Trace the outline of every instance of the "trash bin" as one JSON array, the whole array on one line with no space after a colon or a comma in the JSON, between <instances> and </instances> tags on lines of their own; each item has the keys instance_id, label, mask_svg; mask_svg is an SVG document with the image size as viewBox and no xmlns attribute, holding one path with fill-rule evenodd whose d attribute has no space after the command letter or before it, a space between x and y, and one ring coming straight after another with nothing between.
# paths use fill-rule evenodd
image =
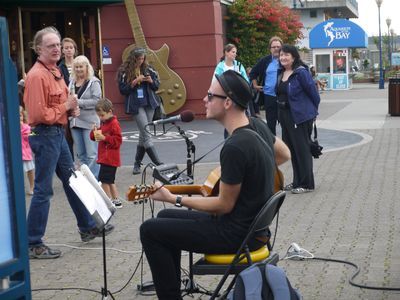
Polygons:
<instances>
[{"instance_id":1,"label":"trash bin","mask_svg":"<svg viewBox=\"0 0 400 300\"><path fill-rule=\"evenodd\" d=\"M389 78L388 97L389 97L388 101L389 109L389 114L392 116L400 116L400 76L398 75L395 77Z\"/></svg>"}]
</instances>

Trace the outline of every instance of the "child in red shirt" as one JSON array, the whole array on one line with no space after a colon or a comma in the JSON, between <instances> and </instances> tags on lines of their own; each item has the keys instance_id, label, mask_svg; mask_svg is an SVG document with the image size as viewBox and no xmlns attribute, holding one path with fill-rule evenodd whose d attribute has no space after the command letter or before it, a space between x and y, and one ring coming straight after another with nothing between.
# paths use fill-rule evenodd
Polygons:
<instances>
[{"instance_id":1,"label":"child in red shirt","mask_svg":"<svg viewBox=\"0 0 400 300\"><path fill-rule=\"evenodd\" d=\"M100 119L101 123L99 128L93 125L93 129L90 134L90 138L98 142L98 156L97 163L100 164L100 169L98 179L101 183L104 191L111 200L116 208L121 208L122 205L115 182L116 169L121 165L120 154L120 147L122 143L122 137L120 125L117 119L113 114L113 107L111 101L105 98L99 100L95 107L96 112Z\"/></svg>"}]
</instances>

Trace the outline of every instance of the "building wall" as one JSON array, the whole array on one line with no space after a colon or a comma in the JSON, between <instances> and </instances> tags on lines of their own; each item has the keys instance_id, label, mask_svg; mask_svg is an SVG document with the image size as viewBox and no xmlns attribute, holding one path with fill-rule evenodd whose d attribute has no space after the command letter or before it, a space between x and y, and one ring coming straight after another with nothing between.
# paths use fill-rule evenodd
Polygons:
<instances>
[{"instance_id":1,"label":"building wall","mask_svg":"<svg viewBox=\"0 0 400 300\"><path fill-rule=\"evenodd\" d=\"M303 24L302 33L303 33L303 37L304 38L299 41L298 46L301 48L309 48L309 34L313 27L322 22L325 21L325 18L323 9L316 9L316 17L311 18L310 15L310 10L303 10L299 11L299 10L296 12L300 12L300 17Z\"/></svg>"},{"instance_id":2,"label":"building wall","mask_svg":"<svg viewBox=\"0 0 400 300\"><path fill-rule=\"evenodd\" d=\"M204 115L205 111L202 101L211 81L213 71L223 49L223 35L221 6L220 1L214 0L135 0L136 6L145 38L150 49L156 50L162 47L164 43L168 45L170 49L168 64L170 68L180 75L185 84L187 92L187 99L185 104L179 111L186 109L192 110L196 115ZM121 4L102 7L101 12L101 32L103 45L109 46L112 63L104 66L105 95L114 102L117 116L129 117L124 114L124 99L120 94L115 80L118 67L122 62L122 53L124 49L134 42L131 27L125 6Z\"/></svg>"}]
</instances>

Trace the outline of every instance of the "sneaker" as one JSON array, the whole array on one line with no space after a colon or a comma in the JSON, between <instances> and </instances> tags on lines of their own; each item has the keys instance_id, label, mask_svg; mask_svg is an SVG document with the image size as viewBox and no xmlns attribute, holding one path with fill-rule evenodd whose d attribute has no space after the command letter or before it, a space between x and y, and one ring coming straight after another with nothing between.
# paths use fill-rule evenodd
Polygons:
<instances>
[{"instance_id":1,"label":"sneaker","mask_svg":"<svg viewBox=\"0 0 400 300\"><path fill-rule=\"evenodd\" d=\"M118 199L113 199L111 200L113 205L114 205L115 208L121 208L123 207L122 202L121 200L117 198Z\"/></svg>"},{"instance_id":2,"label":"sneaker","mask_svg":"<svg viewBox=\"0 0 400 300\"><path fill-rule=\"evenodd\" d=\"M94 228L87 232L83 232L79 231L81 238L82 241L85 242L92 240L97 237L102 237L102 230L99 230L98 228ZM105 235L107 235L113 231L115 227L111 224L106 224L104 228L105 230Z\"/></svg>"},{"instance_id":3,"label":"sneaker","mask_svg":"<svg viewBox=\"0 0 400 300\"><path fill-rule=\"evenodd\" d=\"M299 187L297 188L295 188L290 191L294 194L300 194L309 192L313 192L314 190L315 189L311 189Z\"/></svg>"},{"instance_id":4,"label":"sneaker","mask_svg":"<svg viewBox=\"0 0 400 300\"><path fill-rule=\"evenodd\" d=\"M291 183L287 185L282 189L285 191L291 191L293 188L293 183Z\"/></svg>"},{"instance_id":5,"label":"sneaker","mask_svg":"<svg viewBox=\"0 0 400 300\"><path fill-rule=\"evenodd\" d=\"M139 163L135 162L134 165L132 173L134 175L140 174L141 172L141 163Z\"/></svg>"},{"instance_id":6,"label":"sneaker","mask_svg":"<svg viewBox=\"0 0 400 300\"><path fill-rule=\"evenodd\" d=\"M43 244L38 246L29 247L29 258L32 259L54 259L60 257L62 253L60 250L56 249L52 249L47 246Z\"/></svg>"}]
</instances>

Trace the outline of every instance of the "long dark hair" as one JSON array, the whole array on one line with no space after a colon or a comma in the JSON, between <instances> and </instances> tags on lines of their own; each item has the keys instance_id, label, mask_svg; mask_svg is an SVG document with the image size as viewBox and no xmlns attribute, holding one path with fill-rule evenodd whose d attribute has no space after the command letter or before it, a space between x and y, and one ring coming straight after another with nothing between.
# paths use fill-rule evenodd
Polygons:
<instances>
[{"instance_id":1,"label":"long dark hair","mask_svg":"<svg viewBox=\"0 0 400 300\"><path fill-rule=\"evenodd\" d=\"M125 78L126 82L131 82L136 78L136 74L135 72L137 60L140 56L144 55L144 60L141 66L140 67L141 74L145 74L145 73L149 67L149 66L146 59L146 49L137 47L132 50L131 51L126 59L121 65L118 70L118 78L116 79L120 79L122 75L125 75Z\"/></svg>"},{"instance_id":2,"label":"long dark hair","mask_svg":"<svg viewBox=\"0 0 400 300\"><path fill-rule=\"evenodd\" d=\"M292 65L292 69L294 70L300 66L304 66L304 67L308 68L306 64L301 60L300 55L296 47L291 45L285 44L283 44L281 49L280 51L282 52L291 54L294 59L294 61Z\"/></svg>"}]
</instances>

